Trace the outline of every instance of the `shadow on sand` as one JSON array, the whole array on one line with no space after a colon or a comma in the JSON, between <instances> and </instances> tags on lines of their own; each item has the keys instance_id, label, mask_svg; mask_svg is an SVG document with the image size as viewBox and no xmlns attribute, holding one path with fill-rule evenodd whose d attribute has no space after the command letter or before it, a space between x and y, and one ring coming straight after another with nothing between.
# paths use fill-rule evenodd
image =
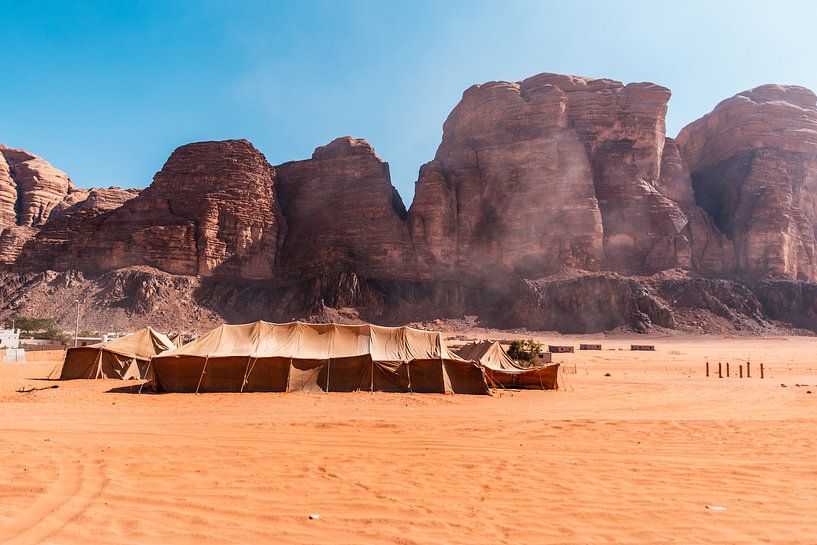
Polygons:
<instances>
[{"instance_id":1,"label":"shadow on sand","mask_svg":"<svg viewBox=\"0 0 817 545\"><path fill-rule=\"evenodd\" d=\"M149 382L139 382L125 386L121 386L109 389L104 393L111 394L158 394L154 390L152 384Z\"/></svg>"}]
</instances>

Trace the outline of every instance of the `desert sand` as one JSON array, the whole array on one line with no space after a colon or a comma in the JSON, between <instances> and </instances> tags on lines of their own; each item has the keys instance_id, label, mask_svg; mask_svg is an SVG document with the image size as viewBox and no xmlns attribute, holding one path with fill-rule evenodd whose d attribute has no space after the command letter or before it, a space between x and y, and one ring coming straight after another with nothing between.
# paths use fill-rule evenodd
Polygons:
<instances>
[{"instance_id":1,"label":"desert sand","mask_svg":"<svg viewBox=\"0 0 817 545\"><path fill-rule=\"evenodd\" d=\"M490 397L411 394L136 394L137 383L105 380L52 382L42 380L57 362L0 363L0 544L240 543L329 544L524 543L804 543L817 543L817 338L600 337L604 351L554 355L564 368L560 391L506 391ZM655 343L656 352L629 352L630 342ZM732 378L717 379L717 361L731 363ZM737 379L737 365L752 361L752 378ZM543 341L579 344L596 338L551 337ZM21 386L60 388L18 394ZM711 361L716 376L704 377L706 360ZM766 379L759 378L759 363L764 362Z\"/></svg>"}]
</instances>

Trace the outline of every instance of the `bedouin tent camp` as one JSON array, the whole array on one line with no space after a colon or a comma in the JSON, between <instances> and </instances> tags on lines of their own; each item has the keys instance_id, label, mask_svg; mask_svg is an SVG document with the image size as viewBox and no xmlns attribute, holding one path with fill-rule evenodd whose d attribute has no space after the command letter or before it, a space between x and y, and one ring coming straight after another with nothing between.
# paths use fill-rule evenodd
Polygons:
<instances>
[{"instance_id":1,"label":"bedouin tent camp","mask_svg":"<svg viewBox=\"0 0 817 545\"><path fill-rule=\"evenodd\" d=\"M360 325L314 324L296 322L277 324L260 321L241 325L222 325L184 346L157 356L152 359L154 385L157 391L179 392L328 391L338 392L369 391L487 394L488 389L482 369L477 364L462 359L448 349L440 333L404 327L382 327L368 324Z\"/></svg>"},{"instance_id":2,"label":"bedouin tent camp","mask_svg":"<svg viewBox=\"0 0 817 545\"><path fill-rule=\"evenodd\" d=\"M535 367L525 367L520 365L508 355L499 343L487 340L468 344L457 350L457 354L464 359L477 362L484 367L486 378L492 387L540 389L558 389L557 381L559 364L551 364Z\"/></svg>"},{"instance_id":3,"label":"bedouin tent camp","mask_svg":"<svg viewBox=\"0 0 817 545\"><path fill-rule=\"evenodd\" d=\"M68 348L60 375L60 380L73 379L95 379L99 378L144 379L149 377L150 369L150 358L164 351L175 348L172 342L163 334L149 327L129 335L106 342L82 347Z\"/></svg>"}]
</instances>

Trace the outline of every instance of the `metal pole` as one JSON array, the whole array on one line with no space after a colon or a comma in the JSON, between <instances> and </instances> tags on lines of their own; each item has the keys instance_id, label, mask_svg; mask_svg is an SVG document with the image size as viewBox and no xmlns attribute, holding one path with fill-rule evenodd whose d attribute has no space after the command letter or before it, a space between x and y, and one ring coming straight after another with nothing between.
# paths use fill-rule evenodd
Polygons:
<instances>
[{"instance_id":1,"label":"metal pole","mask_svg":"<svg viewBox=\"0 0 817 545\"><path fill-rule=\"evenodd\" d=\"M722 371L722 363L720 362L718 362L718 368L719 378L723 378Z\"/></svg>"},{"instance_id":2,"label":"metal pole","mask_svg":"<svg viewBox=\"0 0 817 545\"><path fill-rule=\"evenodd\" d=\"M739 378L743 378L743 366L741 365L739 365Z\"/></svg>"},{"instance_id":3,"label":"metal pole","mask_svg":"<svg viewBox=\"0 0 817 545\"><path fill-rule=\"evenodd\" d=\"M78 343L79 324L79 320L80 302L78 298L76 301L76 317L75 336L74 347L76 347Z\"/></svg>"},{"instance_id":4,"label":"metal pole","mask_svg":"<svg viewBox=\"0 0 817 545\"><path fill-rule=\"evenodd\" d=\"M728 379L730 376L730 364L728 361L726 364L726 375Z\"/></svg>"},{"instance_id":5,"label":"metal pole","mask_svg":"<svg viewBox=\"0 0 817 545\"><path fill-rule=\"evenodd\" d=\"M709 363L707 360L706 365L706 377L708 377L710 376Z\"/></svg>"},{"instance_id":6,"label":"metal pole","mask_svg":"<svg viewBox=\"0 0 817 545\"><path fill-rule=\"evenodd\" d=\"M746 374L747 378L751 378L750 364L751 363L747 361L746 366Z\"/></svg>"},{"instance_id":7,"label":"metal pole","mask_svg":"<svg viewBox=\"0 0 817 545\"><path fill-rule=\"evenodd\" d=\"M764 365L762 362L760 365L760 378L763 379L764 379Z\"/></svg>"}]
</instances>

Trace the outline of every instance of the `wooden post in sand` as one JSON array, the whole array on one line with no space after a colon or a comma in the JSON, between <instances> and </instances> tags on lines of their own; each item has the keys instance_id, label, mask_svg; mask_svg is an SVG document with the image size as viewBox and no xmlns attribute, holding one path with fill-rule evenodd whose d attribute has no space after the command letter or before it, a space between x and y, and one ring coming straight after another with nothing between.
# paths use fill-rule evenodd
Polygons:
<instances>
[{"instance_id":1,"label":"wooden post in sand","mask_svg":"<svg viewBox=\"0 0 817 545\"><path fill-rule=\"evenodd\" d=\"M743 378L743 366L741 365L739 365L739 378Z\"/></svg>"},{"instance_id":2,"label":"wooden post in sand","mask_svg":"<svg viewBox=\"0 0 817 545\"><path fill-rule=\"evenodd\" d=\"M762 363L760 363L760 378L763 379L764 379L764 364Z\"/></svg>"},{"instance_id":3,"label":"wooden post in sand","mask_svg":"<svg viewBox=\"0 0 817 545\"><path fill-rule=\"evenodd\" d=\"M706 377L708 377L710 376L709 363L707 360L706 365Z\"/></svg>"},{"instance_id":4,"label":"wooden post in sand","mask_svg":"<svg viewBox=\"0 0 817 545\"><path fill-rule=\"evenodd\" d=\"M746 366L746 370L747 378L751 378L750 366L750 362L747 361Z\"/></svg>"},{"instance_id":5,"label":"wooden post in sand","mask_svg":"<svg viewBox=\"0 0 817 545\"><path fill-rule=\"evenodd\" d=\"M730 364L728 361L726 364L726 375L728 379L730 376Z\"/></svg>"},{"instance_id":6,"label":"wooden post in sand","mask_svg":"<svg viewBox=\"0 0 817 545\"><path fill-rule=\"evenodd\" d=\"M718 362L718 368L719 378L723 378L722 370L722 366L721 362Z\"/></svg>"}]
</instances>

